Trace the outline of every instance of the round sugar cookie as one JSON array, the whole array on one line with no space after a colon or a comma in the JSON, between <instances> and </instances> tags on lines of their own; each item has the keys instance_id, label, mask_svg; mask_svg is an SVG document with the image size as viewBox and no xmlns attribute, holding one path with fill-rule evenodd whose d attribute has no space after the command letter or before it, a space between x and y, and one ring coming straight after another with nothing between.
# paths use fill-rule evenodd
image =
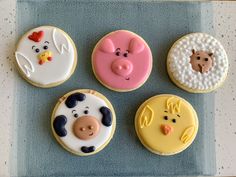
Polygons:
<instances>
[{"instance_id":1,"label":"round sugar cookie","mask_svg":"<svg viewBox=\"0 0 236 177\"><path fill-rule=\"evenodd\" d=\"M174 43L170 50L168 54L167 61L167 67L168 73L172 81L179 87L189 92L196 93L203 93L210 92L216 89L223 84L226 78L229 66L227 56L225 51L223 47L220 42L213 37L207 34L203 33L192 33L184 36Z\"/></svg>"},{"instance_id":2,"label":"round sugar cookie","mask_svg":"<svg viewBox=\"0 0 236 177\"><path fill-rule=\"evenodd\" d=\"M156 154L163 155L173 155L181 152L191 145L195 138L197 134L198 128L198 118L196 113L193 107L187 101L180 97L174 95L166 94L157 95L146 100L139 108L135 116L135 126L136 132L141 142L147 149Z\"/></svg>"},{"instance_id":3,"label":"round sugar cookie","mask_svg":"<svg viewBox=\"0 0 236 177\"><path fill-rule=\"evenodd\" d=\"M82 156L86 156L94 154L100 151L109 143L113 136L115 130L116 124L116 119L115 112L112 105L106 97L96 91L87 89L82 89L70 92L60 98L53 111L51 119L51 127L54 135L57 140L65 149L74 154Z\"/></svg>"},{"instance_id":4,"label":"round sugar cookie","mask_svg":"<svg viewBox=\"0 0 236 177\"><path fill-rule=\"evenodd\" d=\"M93 51L92 56L92 63L93 71L96 77L103 85L112 90L122 92L131 91L136 89L142 86L148 78L151 72L152 68L152 54L150 49L147 43L141 37L134 33L130 31L124 30L118 30L110 33L105 36L98 42Z\"/></svg>"},{"instance_id":5,"label":"round sugar cookie","mask_svg":"<svg viewBox=\"0 0 236 177\"><path fill-rule=\"evenodd\" d=\"M70 37L65 32L58 28L51 26L41 26L36 28L32 29L23 35L19 41L17 47L15 54L16 62L17 67L21 75L30 83L35 86L45 88L53 87L61 84L67 80L73 73L77 64L77 51L74 43Z\"/></svg>"}]
</instances>

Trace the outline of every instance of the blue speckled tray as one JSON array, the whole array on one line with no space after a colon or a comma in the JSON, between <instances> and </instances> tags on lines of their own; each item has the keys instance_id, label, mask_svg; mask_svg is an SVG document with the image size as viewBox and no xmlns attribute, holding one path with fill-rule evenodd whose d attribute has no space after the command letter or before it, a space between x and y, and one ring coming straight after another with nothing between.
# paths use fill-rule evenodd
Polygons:
<instances>
[{"instance_id":1,"label":"blue speckled tray","mask_svg":"<svg viewBox=\"0 0 236 177\"><path fill-rule=\"evenodd\" d=\"M66 31L73 39L78 49L79 64L73 76L65 83L55 88L49 89L42 89L31 86L17 75L18 79L15 90L16 94L15 103L16 110L15 117L15 122L17 130L17 149L15 153L18 159L12 160L12 170L20 176L128 176L193 175L210 175L215 173L214 126L214 94L190 94L176 87L168 77L166 69L166 58L168 50L174 41L186 33L201 31L213 34L212 28L211 3L194 3L143 1L96 1L54 0L50 1L30 0L22 0L17 2L17 30L19 37L31 28L41 25L54 25ZM63 149L55 140L50 129L50 117L53 108L59 97L70 91L79 88L91 88L103 93L112 102L117 114L117 129L114 137L108 146L102 151L96 155L87 157L74 156ZM195 107L199 117L200 128L196 139L190 148L175 156L164 157L152 154L142 146L136 135L134 128L134 116L138 107L143 101L152 96L161 93L169 93L179 95L186 99ZM147 82L138 90L126 93L114 92L103 87L95 78L93 74L90 60L92 50L99 39L107 33L119 29L125 29L133 31L140 35L148 42L153 53L154 64L151 75Z\"/></svg>"}]
</instances>

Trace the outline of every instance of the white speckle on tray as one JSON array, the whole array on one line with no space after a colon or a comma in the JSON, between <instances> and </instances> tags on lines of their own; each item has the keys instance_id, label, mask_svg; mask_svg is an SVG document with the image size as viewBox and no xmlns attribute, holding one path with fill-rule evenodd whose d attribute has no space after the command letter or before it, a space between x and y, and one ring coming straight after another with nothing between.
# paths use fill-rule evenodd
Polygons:
<instances>
[{"instance_id":1,"label":"white speckle on tray","mask_svg":"<svg viewBox=\"0 0 236 177\"><path fill-rule=\"evenodd\" d=\"M0 176L9 176L12 171L11 166L13 162L9 159L13 157L15 160L13 153L12 154L13 149L12 148L15 143L12 137L13 135L13 110L13 101L14 97L13 93L14 85L14 66L13 68L14 55L13 55L15 43L15 7L16 3L12 0L7 1L0 1L0 12L0 94L1 92L0 99L0 120L1 118L0 127L1 132L0 141L1 146L0 151Z\"/></svg>"},{"instance_id":2,"label":"white speckle on tray","mask_svg":"<svg viewBox=\"0 0 236 177\"><path fill-rule=\"evenodd\" d=\"M228 75L225 83L222 88L218 89L215 96L215 136L217 171L216 175L225 176L235 176L236 174L235 167L236 169L236 142L235 144L236 136L236 100L235 102L236 94L236 81L235 77L236 69L236 52L235 48L236 44L236 7L236 3L232 2L218 2L213 4L214 16L213 14L214 25L214 29L216 36L221 42L225 49L227 53L230 65Z\"/></svg>"}]
</instances>

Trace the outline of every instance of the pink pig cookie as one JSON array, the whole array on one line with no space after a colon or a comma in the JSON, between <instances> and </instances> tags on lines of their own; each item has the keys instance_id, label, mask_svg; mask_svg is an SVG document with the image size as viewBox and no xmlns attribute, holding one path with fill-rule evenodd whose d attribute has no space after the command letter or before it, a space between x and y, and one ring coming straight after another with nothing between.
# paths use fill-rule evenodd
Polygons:
<instances>
[{"instance_id":1,"label":"pink pig cookie","mask_svg":"<svg viewBox=\"0 0 236 177\"><path fill-rule=\"evenodd\" d=\"M113 90L122 92L134 90L138 88L143 85L148 78L151 72L152 66L152 54L150 49L146 42L142 38L136 34L132 32L124 30L118 30L108 34L100 40L93 50L92 59L93 70L95 75L100 82L108 88Z\"/></svg>"}]
</instances>

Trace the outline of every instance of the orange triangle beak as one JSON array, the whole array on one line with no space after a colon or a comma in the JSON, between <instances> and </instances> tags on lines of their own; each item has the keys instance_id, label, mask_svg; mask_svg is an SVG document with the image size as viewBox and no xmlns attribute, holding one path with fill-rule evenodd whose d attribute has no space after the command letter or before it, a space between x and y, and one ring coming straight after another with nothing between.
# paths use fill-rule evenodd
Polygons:
<instances>
[{"instance_id":1,"label":"orange triangle beak","mask_svg":"<svg viewBox=\"0 0 236 177\"><path fill-rule=\"evenodd\" d=\"M163 124L161 126L161 130L164 135L168 135L169 134L173 131L173 127L169 125Z\"/></svg>"}]
</instances>

